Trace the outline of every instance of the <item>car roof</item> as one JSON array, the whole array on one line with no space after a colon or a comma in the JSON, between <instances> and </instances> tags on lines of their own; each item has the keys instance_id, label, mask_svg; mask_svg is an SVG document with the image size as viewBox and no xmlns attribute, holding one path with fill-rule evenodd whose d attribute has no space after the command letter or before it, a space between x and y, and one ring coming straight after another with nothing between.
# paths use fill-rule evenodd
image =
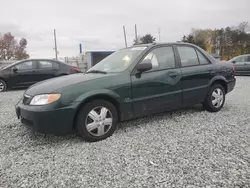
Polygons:
<instances>
[{"instance_id":1,"label":"car roof","mask_svg":"<svg viewBox=\"0 0 250 188\"><path fill-rule=\"evenodd\" d=\"M50 59L46 58L48 59L42 58L44 59L40 58L39 59L31 58L31 59L27 59L19 60L8 65L4 67L4 69L14 66L25 61L33 61L31 60L36 61L51 61L61 64L65 65L69 66L71 66L63 62L58 60Z\"/></svg>"},{"instance_id":2,"label":"car roof","mask_svg":"<svg viewBox=\"0 0 250 188\"><path fill-rule=\"evenodd\" d=\"M214 63L218 61L213 57L213 56L197 45L189 43L179 41L175 42L171 42L159 43L160 42L154 43L144 44L134 45L130 47L129 47L126 49L138 47L143 47L150 48L155 46L170 45L183 45L197 48L201 51L202 51L204 55L208 58L211 63Z\"/></svg>"},{"instance_id":3,"label":"car roof","mask_svg":"<svg viewBox=\"0 0 250 188\"><path fill-rule=\"evenodd\" d=\"M241 54L243 55L239 55L234 57L229 60L230 61L231 61L239 57L250 56L250 54Z\"/></svg>"},{"instance_id":4,"label":"car roof","mask_svg":"<svg viewBox=\"0 0 250 188\"><path fill-rule=\"evenodd\" d=\"M45 58L36 58L38 59L34 58L30 58L32 59L25 59L28 60L41 61L53 61L57 62L62 63L61 61L53 59ZM24 59L23 61L25 61Z\"/></svg>"},{"instance_id":5,"label":"car roof","mask_svg":"<svg viewBox=\"0 0 250 188\"><path fill-rule=\"evenodd\" d=\"M165 45L178 45L183 44L191 46L198 46L190 43L187 43L178 41L176 42L166 42L162 43L158 42L153 43L143 44L134 45L128 48L134 47L138 47L136 46L141 47L148 47L152 46Z\"/></svg>"}]
</instances>

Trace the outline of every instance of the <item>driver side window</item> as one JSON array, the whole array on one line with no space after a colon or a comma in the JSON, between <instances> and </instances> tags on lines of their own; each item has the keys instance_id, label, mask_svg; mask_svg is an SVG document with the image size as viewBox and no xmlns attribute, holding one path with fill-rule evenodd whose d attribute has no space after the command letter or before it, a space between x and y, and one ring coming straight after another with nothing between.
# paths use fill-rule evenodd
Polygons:
<instances>
[{"instance_id":1,"label":"driver side window","mask_svg":"<svg viewBox=\"0 0 250 188\"><path fill-rule=\"evenodd\" d=\"M150 71L155 70L161 70L175 68L175 61L173 49L171 46L167 46L169 47L162 47L154 49L147 54L145 58L144 58L142 62L145 62L145 60L150 60L152 64L152 68L153 67Z\"/></svg>"},{"instance_id":2,"label":"driver side window","mask_svg":"<svg viewBox=\"0 0 250 188\"><path fill-rule=\"evenodd\" d=\"M33 62L31 61L25 61L27 62L23 62L15 66L18 70L28 70L33 68Z\"/></svg>"}]
</instances>

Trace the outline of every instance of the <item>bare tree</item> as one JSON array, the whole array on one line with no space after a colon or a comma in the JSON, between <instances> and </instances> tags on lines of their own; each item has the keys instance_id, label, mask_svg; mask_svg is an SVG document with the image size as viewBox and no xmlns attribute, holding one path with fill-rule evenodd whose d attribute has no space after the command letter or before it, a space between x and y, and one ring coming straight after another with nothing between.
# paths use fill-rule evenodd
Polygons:
<instances>
[{"instance_id":1,"label":"bare tree","mask_svg":"<svg viewBox=\"0 0 250 188\"><path fill-rule=\"evenodd\" d=\"M26 51L27 41L25 38L23 38L17 43L14 36L10 33L5 33L2 37L0 34L0 60L5 60L18 59L16 60L25 59L29 57L29 56Z\"/></svg>"}]
</instances>

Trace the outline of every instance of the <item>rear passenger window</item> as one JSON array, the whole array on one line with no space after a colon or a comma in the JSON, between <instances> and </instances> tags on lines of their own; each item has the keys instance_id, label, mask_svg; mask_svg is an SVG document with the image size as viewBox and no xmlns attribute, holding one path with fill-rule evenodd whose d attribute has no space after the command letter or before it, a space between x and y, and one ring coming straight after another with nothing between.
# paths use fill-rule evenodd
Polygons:
<instances>
[{"instance_id":1,"label":"rear passenger window","mask_svg":"<svg viewBox=\"0 0 250 188\"><path fill-rule=\"evenodd\" d=\"M209 64L210 62L205 58L203 54L201 54L201 51L200 53L197 49L196 52L197 52L200 64Z\"/></svg>"},{"instance_id":2,"label":"rear passenger window","mask_svg":"<svg viewBox=\"0 0 250 188\"><path fill-rule=\"evenodd\" d=\"M52 68L53 66L52 62L48 61L39 61L39 68L42 69Z\"/></svg>"},{"instance_id":3,"label":"rear passenger window","mask_svg":"<svg viewBox=\"0 0 250 188\"><path fill-rule=\"evenodd\" d=\"M59 68L60 67L58 63L53 62L53 67L55 68Z\"/></svg>"},{"instance_id":4,"label":"rear passenger window","mask_svg":"<svg viewBox=\"0 0 250 188\"><path fill-rule=\"evenodd\" d=\"M179 52L180 57L182 66L184 67L186 66L190 66L199 65L199 63L195 49L191 47L185 46L178 46L177 48Z\"/></svg>"}]
</instances>

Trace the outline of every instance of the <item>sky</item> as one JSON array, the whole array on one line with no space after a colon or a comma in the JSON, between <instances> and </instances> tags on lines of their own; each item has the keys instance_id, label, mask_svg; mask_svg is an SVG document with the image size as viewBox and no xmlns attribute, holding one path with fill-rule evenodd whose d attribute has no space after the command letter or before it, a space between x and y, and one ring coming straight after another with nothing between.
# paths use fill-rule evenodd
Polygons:
<instances>
[{"instance_id":1,"label":"sky","mask_svg":"<svg viewBox=\"0 0 250 188\"><path fill-rule=\"evenodd\" d=\"M237 25L244 21L250 22L250 0L0 0L0 33L10 32L19 40L22 36L28 40L27 50L31 58L55 58L53 32L56 28L57 38L57 44L59 53L59 57L66 57L77 56L79 53L79 44L81 43L83 47L83 51L94 50L115 50L125 47L123 32L123 24L126 28L128 45L130 46L135 38L134 29L134 25L137 23L138 35L143 35L149 33L156 37L159 42L159 37L158 32L160 27L160 36L161 42L174 42L180 40L184 34L188 34L192 28L219 28Z\"/></svg>"}]
</instances>

